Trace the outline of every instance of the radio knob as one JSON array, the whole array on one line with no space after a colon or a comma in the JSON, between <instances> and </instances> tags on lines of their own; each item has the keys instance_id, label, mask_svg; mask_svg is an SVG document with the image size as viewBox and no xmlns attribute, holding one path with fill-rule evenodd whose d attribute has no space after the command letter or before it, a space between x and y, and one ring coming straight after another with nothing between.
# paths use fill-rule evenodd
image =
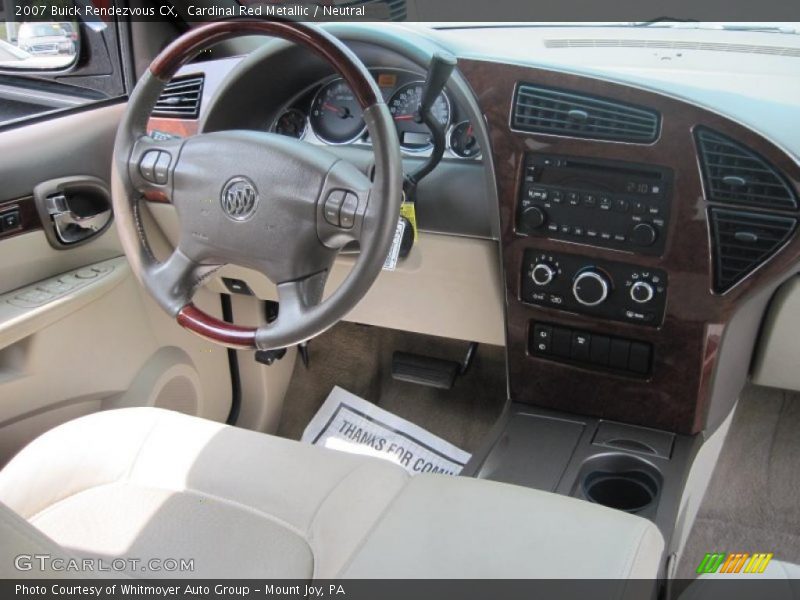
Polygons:
<instances>
[{"instance_id":1,"label":"radio knob","mask_svg":"<svg viewBox=\"0 0 800 600\"><path fill-rule=\"evenodd\" d=\"M639 223L633 227L631 234L631 241L638 246L650 246L656 241L657 235L656 229L650 223Z\"/></svg>"},{"instance_id":2,"label":"radio knob","mask_svg":"<svg viewBox=\"0 0 800 600\"><path fill-rule=\"evenodd\" d=\"M547 263L538 263L533 266L530 275L532 281L539 286L545 286L552 282L556 275L555 269Z\"/></svg>"},{"instance_id":3,"label":"radio knob","mask_svg":"<svg viewBox=\"0 0 800 600\"><path fill-rule=\"evenodd\" d=\"M521 221L524 228L530 230L536 229L542 226L546 221L546 215L544 211L538 207L533 206L525 209L521 216Z\"/></svg>"},{"instance_id":4,"label":"radio knob","mask_svg":"<svg viewBox=\"0 0 800 600\"><path fill-rule=\"evenodd\" d=\"M630 287L630 296L632 300L643 305L653 299L654 295L654 289L650 283L642 281L637 281Z\"/></svg>"},{"instance_id":5,"label":"radio knob","mask_svg":"<svg viewBox=\"0 0 800 600\"><path fill-rule=\"evenodd\" d=\"M610 291L610 283L607 277L593 269L588 269L578 273L574 279L572 288L575 299L582 305L591 307L599 305L606 300Z\"/></svg>"}]
</instances>

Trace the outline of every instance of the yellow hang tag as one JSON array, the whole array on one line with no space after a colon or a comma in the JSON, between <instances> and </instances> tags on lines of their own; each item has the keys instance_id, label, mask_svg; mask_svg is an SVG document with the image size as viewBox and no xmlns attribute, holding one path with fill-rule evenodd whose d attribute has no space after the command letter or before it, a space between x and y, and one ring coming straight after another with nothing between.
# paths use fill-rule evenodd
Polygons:
<instances>
[{"instance_id":1,"label":"yellow hang tag","mask_svg":"<svg viewBox=\"0 0 800 600\"><path fill-rule=\"evenodd\" d=\"M413 235L415 243L418 237L418 231L416 217L415 207L415 203L409 202L404 201L400 208L400 212L401 216L405 217L410 223L412 227Z\"/></svg>"}]
</instances>

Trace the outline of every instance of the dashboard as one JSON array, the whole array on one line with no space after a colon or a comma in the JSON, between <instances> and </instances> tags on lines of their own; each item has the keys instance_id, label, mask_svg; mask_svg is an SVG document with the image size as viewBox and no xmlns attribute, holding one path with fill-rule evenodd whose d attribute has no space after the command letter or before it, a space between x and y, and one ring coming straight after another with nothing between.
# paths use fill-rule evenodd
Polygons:
<instances>
[{"instance_id":1,"label":"dashboard","mask_svg":"<svg viewBox=\"0 0 800 600\"><path fill-rule=\"evenodd\" d=\"M429 55L441 46L459 56L458 67L437 104L437 115L448 129L446 158L419 188L417 216L421 231L496 245L500 263L509 391L513 401L682 433L694 433L716 426L728 414L747 376L763 316L776 289L800 269L800 149L793 147L797 96L792 94L791 66L782 56L728 57L726 47L681 45L669 58L684 61L684 70L666 67L665 53L646 48L672 48L663 31L636 31L636 44L585 42L582 58L560 65L532 58L534 50L560 49L554 34L520 28L439 32L388 25L330 26L370 68L395 118L406 167L412 169L431 149L427 130L413 118ZM371 147L350 89L323 64L284 44L269 44L247 57L190 64L181 75L206 77L199 120L152 119L153 128L186 134L230 128L266 130L323 146L368 171ZM437 267L451 279L441 283L444 308L456 321L470 294L448 295L449 282L467 277L471 268L456 254L436 256ZM742 80L708 74L708 65L728 63L742 72ZM603 71L596 47L615 51L621 68ZM749 72L761 69L771 75L760 91L747 84ZM407 299L387 297L381 312L404 313ZM486 280L473 285L493 288L498 282ZM468 313L470 320L481 319L480 309Z\"/></svg>"}]
</instances>

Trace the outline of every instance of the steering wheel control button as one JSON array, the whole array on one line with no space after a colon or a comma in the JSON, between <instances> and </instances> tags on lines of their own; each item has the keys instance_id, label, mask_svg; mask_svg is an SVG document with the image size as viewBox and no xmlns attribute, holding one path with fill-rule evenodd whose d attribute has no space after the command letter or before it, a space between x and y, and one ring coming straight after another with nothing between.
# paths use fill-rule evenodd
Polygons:
<instances>
[{"instance_id":1,"label":"steering wheel control button","mask_svg":"<svg viewBox=\"0 0 800 600\"><path fill-rule=\"evenodd\" d=\"M329 194L324 204L323 211L326 222L336 227L340 227L340 216L343 203L344 204L346 192L342 190L332 190Z\"/></svg>"},{"instance_id":2,"label":"steering wheel control button","mask_svg":"<svg viewBox=\"0 0 800 600\"><path fill-rule=\"evenodd\" d=\"M342 228L349 229L353 228L355 222L355 218L358 208L358 197L353 193L347 191L340 212L340 225Z\"/></svg>"},{"instance_id":3,"label":"steering wheel control button","mask_svg":"<svg viewBox=\"0 0 800 600\"><path fill-rule=\"evenodd\" d=\"M155 174L155 166L158 160L160 153L158 150L149 150L142 157L139 164L139 170L142 177L147 181L152 183L156 183Z\"/></svg>"},{"instance_id":4,"label":"steering wheel control button","mask_svg":"<svg viewBox=\"0 0 800 600\"><path fill-rule=\"evenodd\" d=\"M168 170L171 163L171 156L169 153L161 151L158 155L154 168L154 179L155 183L162 185L166 184L168 180Z\"/></svg>"}]
</instances>

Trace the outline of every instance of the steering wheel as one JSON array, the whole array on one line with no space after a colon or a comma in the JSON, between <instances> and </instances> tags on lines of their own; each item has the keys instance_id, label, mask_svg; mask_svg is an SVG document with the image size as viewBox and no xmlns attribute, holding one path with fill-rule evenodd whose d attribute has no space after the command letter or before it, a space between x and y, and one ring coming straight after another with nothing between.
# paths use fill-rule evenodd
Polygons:
<instances>
[{"instance_id":1,"label":"steering wheel","mask_svg":"<svg viewBox=\"0 0 800 600\"><path fill-rule=\"evenodd\" d=\"M116 136L112 178L113 207L121 241L134 274L159 305L184 327L216 343L233 348L276 349L298 344L322 332L342 319L366 293L378 275L392 244L402 198L402 164L395 125L376 83L360 60L339 40L318 27L296 21L220 21L191 30L161 52L134 88ZM166 84L183 64L208 46L233 37L257 34L275 36L304 46L328 62L347 82L362 109L376 158L373 180L351 164L324 150L292 138L258 131L223 131L165 140L148 137L146 129L150 114ZM212 273L226 263L257 269L278 286L279 318L256 328L237 326L210 316L192 304L193 293ZM181 231L176 248L166 260L159 262L151 251L142 222L140 203L144 197L174 204ZM323 301L322 297L328 273L339 250L354 239L360 243L360 254L346 280Z\"/></svg>"}]
</instances>

